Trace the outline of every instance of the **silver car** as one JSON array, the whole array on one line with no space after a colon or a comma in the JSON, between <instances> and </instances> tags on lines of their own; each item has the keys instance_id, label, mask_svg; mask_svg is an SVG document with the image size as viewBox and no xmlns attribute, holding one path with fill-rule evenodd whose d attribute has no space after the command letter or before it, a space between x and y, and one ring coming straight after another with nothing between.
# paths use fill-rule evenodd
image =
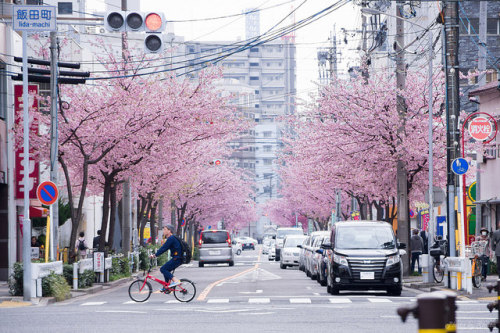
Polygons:
<instances>
[{"instance_id":1,"label":"silver car","mask_svg":"<svg viewBox=\"0 0 500 333\"><path fill-rule=\"evenodd\" d=\"M199 251L200 255L199 260L199 267L203 267L205 264L228 263L230 267L234 265L234 258L230 236L226 230L207 230L201 232L199 244Z\"/></svg>"},{"instance_id":2,"label":"silver car","mask_svg":"<svg viewBox=\"0 0 500 333\"><path fill-rule=\"evenodd\" d=\"M289 266L299 266L299 261L300 249L298 246L302 244L307 237L306 235L289 235L285 237L282 250L281 249L280 264L280 268L285 269Z\"/></svg>"}]
</instances>

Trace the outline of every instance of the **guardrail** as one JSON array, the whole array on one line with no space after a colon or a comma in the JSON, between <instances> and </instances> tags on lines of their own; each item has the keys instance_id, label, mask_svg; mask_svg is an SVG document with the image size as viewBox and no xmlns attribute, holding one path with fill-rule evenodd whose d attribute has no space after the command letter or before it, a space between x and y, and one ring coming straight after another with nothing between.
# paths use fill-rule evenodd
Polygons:
<instances>
[{"instance_id":1,"label":"guardrail","mask_svg":"<svg viewBox=\"0 0 500 333\"><path fill-rule=\"evenodd\" d=\"M31 267L32 283L32 287L31 285L32 290L36 290L36 297L42 297L42 278L47 276L53 273L63 275L63 265L62 261L54 261L56 262L42 263L32 263Z\"/></svg>"}]
</instances>

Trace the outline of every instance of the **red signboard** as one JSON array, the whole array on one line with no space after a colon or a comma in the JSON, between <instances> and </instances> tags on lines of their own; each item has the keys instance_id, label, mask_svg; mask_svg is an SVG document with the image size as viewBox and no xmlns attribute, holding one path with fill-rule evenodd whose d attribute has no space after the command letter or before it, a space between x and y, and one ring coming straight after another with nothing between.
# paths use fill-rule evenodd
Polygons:
<instances>
[{"instance_id":1,"label":"red signboard","mask_svg":"<svg viewBox=\"0 0 500 333\"><path fill-rule=\"evenodd\" d=\"M24 187L23 178L25 171L24 172L23 161L24 157L22 144L16 151L15 160L15 179L16 183L15 190L15 194L16 198L20 199L24 198ZM39 184L39 162L34 157L30 156L29 161L29 170L28 174L29 178L29 199L36 199L37 195L36 190ZM32 96L38 96L38 85L29 85L28 89L30 97L30 103L33 101L29 108L30 114L30 131L38 134L38 124L36 116L38 112L38 100ZM15 120L17 125L22 125L23 119L22 120L23 104L23 85L14 85L14 99L15 97L14 106L16 115ZM30 152L34 151L30 147Z\"/></svg>"},{"instance_id":2,"label":"red signboard","mask_svg":"<svg viewBox=\"0 0 500 333\"><path fill-rule=\"evenodd\" d=\"M478 117L470 121L468 130L470 134L475 140L479 141L483 141L487 139L491 134L493 129L491 124L489 120L483 117Z\"/></svg>"}]
</instances>

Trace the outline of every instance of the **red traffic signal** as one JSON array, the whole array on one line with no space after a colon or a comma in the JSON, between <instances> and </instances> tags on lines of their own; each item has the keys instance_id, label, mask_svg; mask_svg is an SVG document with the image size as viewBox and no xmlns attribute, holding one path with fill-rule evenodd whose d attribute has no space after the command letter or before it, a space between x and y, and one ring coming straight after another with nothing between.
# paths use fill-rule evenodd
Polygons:
<instances>
[{"instance_id":1,"label":"red traffic signal","mask_svg":"<svg viewBox=\"0 0 500 333\"><path fill-rule=\"evenodd\" d=\"M218 159L216 159L208 163L211 165L215 165L217 166L221 165L222 161Z\"/></svg>"}]
</instances>

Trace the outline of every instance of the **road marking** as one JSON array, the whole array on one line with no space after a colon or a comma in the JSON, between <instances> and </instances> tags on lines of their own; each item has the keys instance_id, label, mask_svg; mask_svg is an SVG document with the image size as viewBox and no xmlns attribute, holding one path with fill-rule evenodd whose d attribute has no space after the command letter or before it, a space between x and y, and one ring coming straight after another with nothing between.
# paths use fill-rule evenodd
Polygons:
<instances>
[{"instance_id":1,"label":"road marking","mask_svg":"<svg viewBox=\"0 0 500 333\"><path fill-rule=\"evenodd\" d=\"M353 303L351 302L353 301L348 298L331 298L329 299L330 303Z\"/></svg>"},{"instance_id":2,"label":"road marking","mask_svg":"<svg viewBox=\"0 0 500 333\"><path fill-rule=\"evenodd\" d=\"M251 313L239 313L239 315L246 315L244 316L251 315L268 315L276 313L274 312L253 312L255 313L249 312Z\"/></svg>"},{"instance_id":3,"label":"road marking","mask_svg":"<svg viewBox=\"0 0 500 333\"><path fill-rule=\"evenodd\" d=\"M393 302L389 299L383 298L368 298L368 301L372 303L388 303Z\"/></svg>"},{"instance_id":4,"label":"road marking","mask_svg":"<svg viewBox=\"0 0 500 333\"><path fill-rule=\"evenodd\" d=\"M236 274L219 280L212 283L206 287L197 299L198 301L202 301L205 300L210 291L217 285L228 280L230 280L255 270L259 268L259 263L256 263L254 266L246 270ZM259 257L260 259L260 255L259 253Z\"/></svg>"},{"instance_id":5,"label":"road marking","mask_svg":"<svg viewBox=\"0 0 500 333\"><path fill-rule=\"evenodd\" d=\"M248 303L257 304L261 304L270 303L270 299L268 298L249 298Z\"/></svg>"},{"instance_id":6,"label":"road marking","mask_svg":"<svg viewBox=\"0 0 500 333\"><path fill-rule=\"evenodd\" d=\"M119 310L104 310L100 311L97 312L101 313L134 313L141 314L145 314L148 312L141 311L137 311Z\"/></svg>"},{"instance_id":7,"label":"road marking","mask_svg":"<svg viewBox=\"0 0 500 333\"><path fill-rule=\"evenodd\" d=\"M91 306L102 305L108 302L85 302L87 303L82 303L81 306Z\"/></svg>"},{"instance_id":8,"label":"road marking","mask_svg":"<svg viewBox=\"0 0 500 333\"><path fill-rule=\"evenodd\" d=\"M288 301L292 304L311 304L311 299L307 298L292 298Z\"/></svg>"},{"instance_id":9,"label":"road marking","mask_svg":"<svg viewBox=\"0 0 500 333\"><path fill-rule=\"evenodd\" d=\"M208 298L207 303L229 303L229 299L209 299Z\"/></svg>"},{"instance_id":10,"label":"road marking","mask_svg":"<svg viewBox=\"0 0 500 333\"><path fill-rule=\"evenodd\" d=\"M136 302L132 300L122 303L125 304L134 304L141 303L141 302ZM147 303L149 301L144 301L146 302L142 302L143 303Z\"/></svg>"},{"instance_id":11,"label":"road marking","mask_svg":"<svg viewBox=\"0 0 500 333\"><path fill-rule=\"evenodd\" d=\"M256 290L255 292L247 291L239 292L242 294L258 294L263 293L263 290Z\"/></svg>"},{"instance_id":12,"label":"road marking","mask_svg":"<svg viewBox=\"0 0 500 333\"><path fill-rule=\"evenodd\" d=\"M180 301L175 300L169 300L163 303L168 304L180 303L178 302Z\"/></svg>"}]
</instances>

